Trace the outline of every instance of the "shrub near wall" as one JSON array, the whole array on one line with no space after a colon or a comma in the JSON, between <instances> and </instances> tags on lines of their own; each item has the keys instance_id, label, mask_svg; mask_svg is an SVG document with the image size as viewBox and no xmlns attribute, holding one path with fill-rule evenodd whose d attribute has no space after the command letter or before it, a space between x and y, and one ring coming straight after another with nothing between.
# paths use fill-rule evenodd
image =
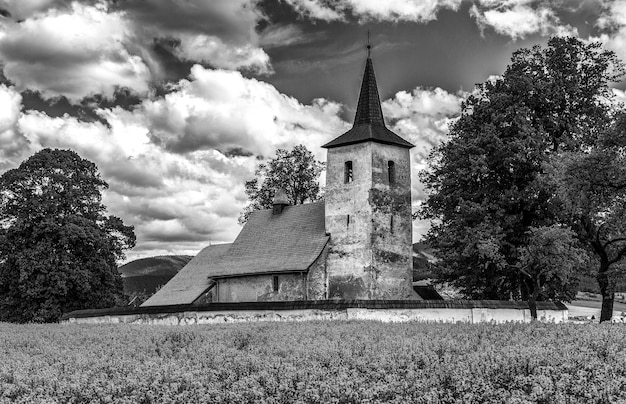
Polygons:
<instances>
[{"instance_id":1,"label":"shrub near wall","mask_svg":"<svg viewBox=\"0 0 626 404\"><path fill-rule=\"evenodd\" d=\"M147 403L191 402L276 403L358 403L362 402L469 403L564 403L569 402L604 403L626 401L626 327L617 325L531 324L425 324L421 323L387 324L366 321L332 322L232 324L216 326L170 327L127 325L20 325L0 324L0 402Z\"/></svg>"}]
</instances>

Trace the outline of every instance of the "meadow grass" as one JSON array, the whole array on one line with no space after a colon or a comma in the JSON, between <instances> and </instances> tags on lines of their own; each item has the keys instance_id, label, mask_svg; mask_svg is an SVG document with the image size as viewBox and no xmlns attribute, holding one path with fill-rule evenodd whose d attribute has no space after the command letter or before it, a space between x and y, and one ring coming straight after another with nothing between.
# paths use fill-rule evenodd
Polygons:
<instances>
[{"instance_id":1,"label":"meadow grass","mask_svg":"<svg viewBox=\"0 0 626 404\"><path fill-rule=\"evenodd\" d=\"M0 323L0 403L224 403L370 403L385 402L406 403L607 403L626 402L626 326L613 324L600 325L554 324L431 324L417 323L389 324L365 321L323 321L319 322L252 323L198 326L98 325L20 325Z\"/></svg>"}]
</instances>

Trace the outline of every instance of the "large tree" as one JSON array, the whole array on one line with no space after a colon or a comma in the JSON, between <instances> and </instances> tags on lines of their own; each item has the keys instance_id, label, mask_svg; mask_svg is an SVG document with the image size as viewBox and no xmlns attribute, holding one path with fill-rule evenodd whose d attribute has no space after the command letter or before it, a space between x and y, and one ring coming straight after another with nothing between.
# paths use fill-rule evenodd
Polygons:
<instances>
[{"instance_id":1,"label":"large tree","mask_svg":"<svg viewBox=\"0 0 626 404\"><path fill-rule=\"evenodd\" d=\"M531 242L532 229L558 224L561 204L555 196L555 189L539 179L550 156L563 152L580 152L595 144L613 121L611 100L613 96L608 84L622 77L624 67L612 52L604 50L596 43L585 43L575 38L557 38L550 39L546 48L537 46L515 52L510 63L502 77L484 83L463 103L461 116L451 129L449 140L434 150L430 158L429 168L420 176L430 194L420 213L421 217L434 221L426 239L441 253L440 277L458 287L470 298L527 299L535 292L536 284L521 272L522 249ZM549 290L544 287L539 293L539 299L555 296L567 297L567 290ZM499 262L480 248L486 245L498 251Z\"/></svg>"},{"instance_id":2,"label":"large tree","mask_svg":"<svg viewBox=\"0 0 626 404\"><path fill-rule=\"evenodd\" d=\"M18 168L9 170L0 176L0 320L20 322L44 322L57 321L64 312L78 309L111 307L123 296L122 280L116 265L124 256L123 250L134 247L135 237L132 226L126 226L118 217L105 215L105 207L101 201L101 191L109 186L100 176L95 164L68 150L43 149L20 164Z\"/></svg>"},{"instance_id":3,"label":"large tree","mask_svg":"<svg viewBox=\"0 0 626 404\"><path fill-rule=\"evenodd\" d=\"M555 190L560 202L559 218L562 222L569 223L594 256L595 274L602 296L602 308L600 321L610 320L613 312L616 278L626 275L626 116L619 116L614 125L600 136L593 146L581 151L563 153L554 156L546 163L543 177Z\"/></svg>"},{"instance_id":4,"label":"large tree","mask_svg":"<svg viewBox=\"0 0 626 404\"><path fill-rule=\"evenodd\" d=\"M319 177L324 168L324 163L316 160L312 153L303 145L297 145L290 151L281 148L276 151L276 157L258 165L255 171L256 177L245 182L245 191L250 203L244 209L239 218L240 223L245 223L252 211L271 208L274 195L277 189L283 189L292 205L319 200L321 196L319 182Z\"/></svg>"}]
</instances>

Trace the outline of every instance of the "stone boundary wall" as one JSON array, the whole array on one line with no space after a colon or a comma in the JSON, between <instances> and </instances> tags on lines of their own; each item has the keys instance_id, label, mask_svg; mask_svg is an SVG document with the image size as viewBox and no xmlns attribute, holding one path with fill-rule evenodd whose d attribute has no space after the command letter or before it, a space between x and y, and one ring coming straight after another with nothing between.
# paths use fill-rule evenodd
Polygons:
<instances>
[{"instance_id":1,"label":"stone boundary wall","mask_svg":"<svg viewBox=\"0 0 626 404\"><path fill-rule=\"evenodd\" d=\"M72 324L116 324L121 323L167 325L208 324L219 324L235 322L330 320L370 320L386 322L404 322L408 321L429 322L451 322L477 323L492 322L499 323L510 322L531 322L530 308L523 302L465 301L439 301L435 304L424 301L419 304L394 304L390 301L359 301L364 303L350 305L345 302L327 302L323 304L307 304L303 302L293 305L284 304L290 302L274 302L279 304L263 304L264 308L254 307L256 304L226 304L200 307L187 306L185 307L163 306L160 311L153 307L149 310L143 309L110 309L77 311L64 315L62 322ZM568 312L567 307L560 303L543 302L538 308L538 320L559 323L568 321ZM227 307L237 305L246 307Z\"/></svg>"}]
</instances>

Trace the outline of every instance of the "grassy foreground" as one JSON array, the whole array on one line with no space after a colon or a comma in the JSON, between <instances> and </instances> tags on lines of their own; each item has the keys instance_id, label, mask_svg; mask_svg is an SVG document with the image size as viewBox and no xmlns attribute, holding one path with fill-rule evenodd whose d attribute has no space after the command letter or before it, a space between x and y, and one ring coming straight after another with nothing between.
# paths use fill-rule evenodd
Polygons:
<instances>
[{"instance_id":1,"label":"grassy foreground","mask_svg":"<svg viewBox=\"0 0 626 404\"><path fill-rule=\"evenodd\" d=\"M182 403L187 402L228 403L362 403L366 402L463 403L603 403L626 402L626 327L622 325L530 324L483 325L356 322L323 322L234 324L182 327L115 325L16 325L0 323L0 403Z\"/></svg>"}]
</instances>

